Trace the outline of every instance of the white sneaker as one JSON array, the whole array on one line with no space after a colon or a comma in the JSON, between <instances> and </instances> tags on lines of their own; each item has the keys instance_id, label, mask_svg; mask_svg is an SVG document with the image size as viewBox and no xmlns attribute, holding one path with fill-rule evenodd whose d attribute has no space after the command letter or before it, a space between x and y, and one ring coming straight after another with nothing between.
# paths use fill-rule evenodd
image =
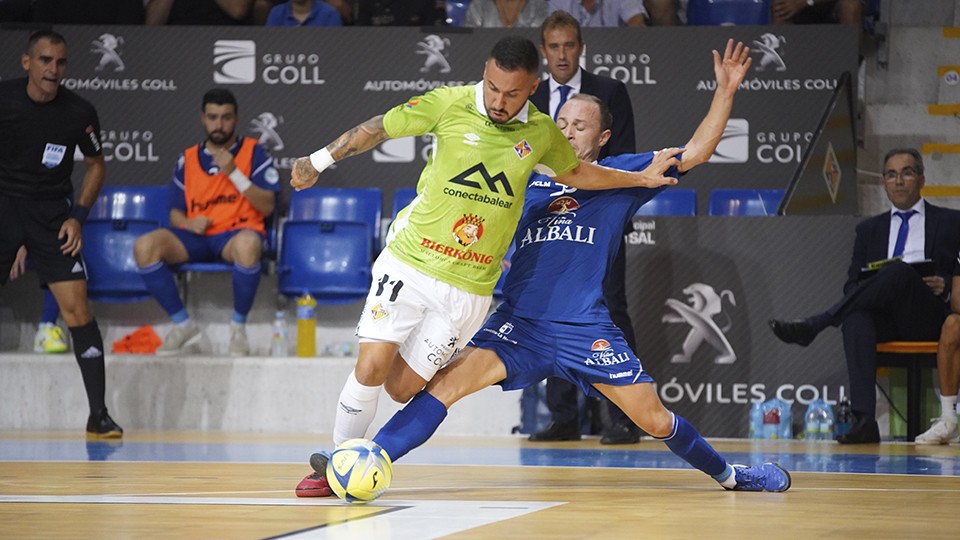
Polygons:
<instances>
[{"instance_id":1,"label":"white sneaker","mask_svg":"<svg viewBox=\"0 0 960 540\"><path fill-rule=\"evenodd\" d=\"M194 346L200 342L202 336L200 328L195 324L191 322L186 324L176 324L169 332L164 340L162 345L157 349L156 354L162 356L178 354L188 347Z\"/></svg>"},{"instance_id":2,"label":"white sneaker","mask_svg":"<svg viewBox=\"0 0 960 540\"><path fill-rule=\"evenodd\" d=\"M250 350L244 324L230 324L230 338L228 350L229 355L238 357L249 356Z\"/></svg>"},{"instance_id":3,"label":"white sneaker","mask_svg":"<svg viewBox=\"0 0 960 540\"><path fill-rule=\"evenodd\" d=\"M38 328L34 342L34 353L50 353L57 354L66 352L68 348L65 335L62 329L58 326L52 323L41 323Z\"/></svg>"},{"instance_id":4,"label":"white sneaker","mask_svg":"<svg viewBox=\"0 0 960 540\"><path fill-rule=\"evenodd\" d=\"M915 443L921 445L939 445L946 444L960 440L960 434L958 434L958 427L956 422L950 422L942 418L938 418L933 424L930 429L916 437Z\"/></svg>"}]
</instances>

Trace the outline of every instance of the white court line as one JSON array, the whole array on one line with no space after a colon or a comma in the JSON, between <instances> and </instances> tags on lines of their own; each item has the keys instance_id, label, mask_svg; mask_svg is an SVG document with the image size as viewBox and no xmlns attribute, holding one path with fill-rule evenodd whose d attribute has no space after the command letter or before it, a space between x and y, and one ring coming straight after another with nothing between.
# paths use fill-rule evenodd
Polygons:
<instances>
[{"instance_id":1,"label":"white court line","mask_svg":"<svg viewBox=\"0 0 960 540\"><path fill-rule=\"evenodd\" d=\"M499 521L507 520L541 510L565 504L565 502L544 502L412 500L395 500L372 503L366 507L387 510L345 521L281 535L274 538L305 540L351 539L358 538L382 538L394 540L418 540L446 536ZM343 502L335 498L237 498L92 495L68 496L52 496L0 495L0 503L121 504L216 505L273 506L344 506Z\"/></svg>"}]
</instances>

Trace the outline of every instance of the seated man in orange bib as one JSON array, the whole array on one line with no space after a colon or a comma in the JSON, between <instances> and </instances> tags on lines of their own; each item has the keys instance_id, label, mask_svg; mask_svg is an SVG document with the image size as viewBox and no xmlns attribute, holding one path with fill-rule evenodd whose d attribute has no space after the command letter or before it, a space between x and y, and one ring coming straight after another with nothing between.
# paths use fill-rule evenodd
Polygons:
<instances>
[{"instance_id":1,"label":"seated man in orange bib","mask_svg":"<svg viewBox=\"0 0 960 540\"><path fill-rule=\"evenodd\" d=\"M244 356L250 354L245 328L246 317L252 306L261 275L261 256L266 237L264 221L274 210L276 194L279 190L279 176L272 157L256 140L236 135L238 105L232 93L224 89L212 89L203 96L201 118L206 134L204 141L185 150L178 160L170 186L170 227L158 229L139 238L134 247L138 270L151 294L170 316L174 324L157 353L163 355L176 354L199 342L202 334L199 326L191 320L180 298L170 266L191 262L225 261L233 264L232 278L234 306L228 351L232 356Z\"/></svg>"}]
</instances>

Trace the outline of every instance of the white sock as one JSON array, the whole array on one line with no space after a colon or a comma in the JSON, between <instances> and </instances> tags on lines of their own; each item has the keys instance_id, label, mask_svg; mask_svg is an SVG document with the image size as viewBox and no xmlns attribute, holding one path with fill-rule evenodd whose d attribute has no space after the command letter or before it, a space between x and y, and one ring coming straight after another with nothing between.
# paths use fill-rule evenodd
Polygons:
<instances>
[{"instance_id":1,"label":"white sock","mask_svg":"<svg viewBox=\"0 0 960 540\"><path fill-rule=\"evenodd\" d=\"M736 479L736 475L731 465L727 463L727 469L723 474L727 474L725 480L719 482L722 486L728 489L732 489L737 485Z\"/></svg>"},{"instance_id":2,"label":"white sock","mask_svg":"<svg viewBox=\"0 0 960 540\"><path fill-rule=\"evenodd\" d=\"M942 396L941 394L940 399L942 409L941 416L943 420L949 423L956 423L957 421L956 413L957 399L958 399L957 395L949 396Z\"/></svg>"},{"instance_id":3,"label":"white sock","mask_svg":"<svg viewBox=\"0 0 960 540\"><path fill-rule=\"evenodd\" d=\"M337 406L333 435L334 445L338 446L347 440L364 437L376 414L378 400L382 385L372 387L362 385L357 379L354 372L351 372L341 392Z\"/></svg>"}]
</instances>

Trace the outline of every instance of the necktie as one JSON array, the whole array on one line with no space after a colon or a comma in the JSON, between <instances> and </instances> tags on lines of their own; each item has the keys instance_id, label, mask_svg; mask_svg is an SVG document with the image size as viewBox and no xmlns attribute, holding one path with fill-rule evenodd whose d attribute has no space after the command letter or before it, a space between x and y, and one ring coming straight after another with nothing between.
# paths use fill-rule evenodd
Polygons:
<instances>
[{"instance_id":1,"label":"necktie","mask_svg":"<svg viewBox=\"0 0 960 540\"><path fill-rule=\"evenodd\" d=\"M909 220L916 212L916 210L911 210L907 212L894 212L894 214L900 217L901 221L894 248L893 257L899 257L903 255L904 250L909 230Z\"/></svg>"},{"instance_id":2,"label":"necktie","mask_svg":"<svg viewBox=\"0 0 960 540\"><path fill-rule=\"evenodd\" d=\"M562 85L558 87L560 94L560 98L557 107L553 116L554 121L556 121L559 111L566 101L570 93L571 87L567 85Z\"/></svg>"}]
</instances>

